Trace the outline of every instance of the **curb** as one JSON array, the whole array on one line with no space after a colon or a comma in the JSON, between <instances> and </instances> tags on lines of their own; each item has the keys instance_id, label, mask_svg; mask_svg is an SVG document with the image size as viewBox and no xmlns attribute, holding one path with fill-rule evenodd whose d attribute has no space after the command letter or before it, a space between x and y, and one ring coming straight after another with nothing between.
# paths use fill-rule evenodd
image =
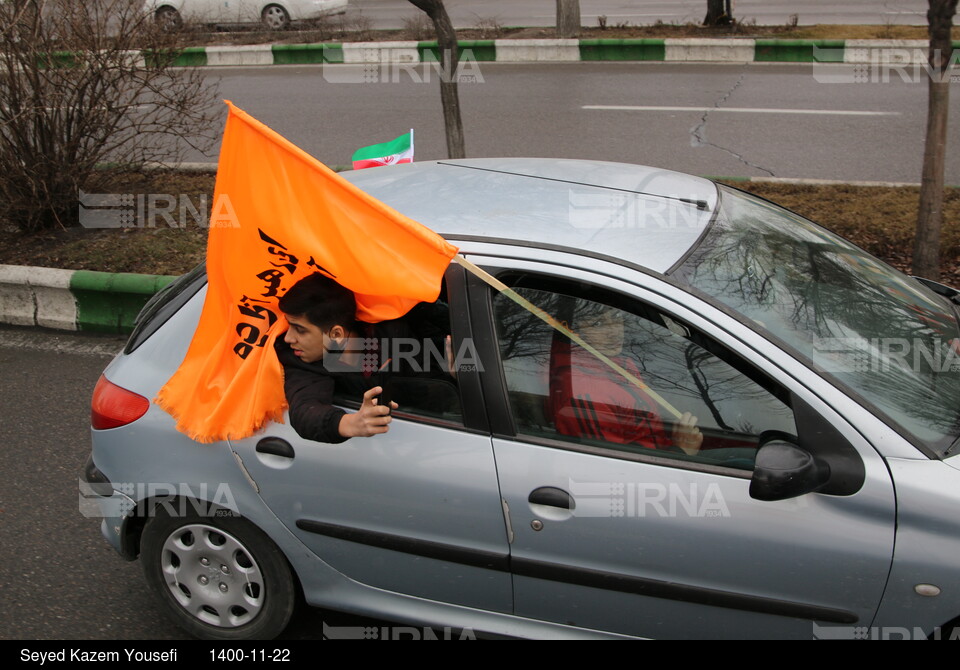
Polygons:
<instances>
[{"instance_id":1,"label":"curb","mask_svg":"<svg viewBox=\"0 0 960 670\"><path fill-rule=\"evenodd\" d=\"M172 281L177 277L120 273L111 273L22 266L0 265L0 323L25 326L37 326L61 330L74 330L113 333L130 333L135 319L149 298Z\"/></svg>"},{"instance_id":2,"label":"curb","mask_svg":"<svg viewBox=\"0 0 960 670\"><path fill-rule=\"evenodd\" d=\"M759 62L923 66L927 63L928 42L923 40L795 40L721 38L635 39L531 39L464 40L457 44L462 61L517 63L540 62L612 61L716 62L740 63ZM413 65L440 61L437 41L389 41L383 42L242 45L230 46L186 47L177 58L174 65L216 67L231 66L369 64ZM954 48L960 49L960 41L954 41Z\"/></svg>"}]
</instances>

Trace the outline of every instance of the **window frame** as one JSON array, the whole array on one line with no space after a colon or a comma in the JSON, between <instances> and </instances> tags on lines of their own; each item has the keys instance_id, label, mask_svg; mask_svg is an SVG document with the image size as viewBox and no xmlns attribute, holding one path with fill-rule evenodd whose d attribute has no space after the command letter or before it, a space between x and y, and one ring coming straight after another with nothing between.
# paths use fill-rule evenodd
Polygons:
<instances>
[{"instance_id":1,"label":"window frame","mask_svg":"<svg viewBox=\"0 0 960 670\"><path fill-rule=\"evenodd\" d=\"M483 410L484 403L479 370L458 371L457 380L450 380L458 390L462 420L458 422L408 411L403 408L402 398L393 398L400 406L393 414L394 419L465 432L489 434L490 430L486 414ZM467 290L465 270L457 264L451 264L445 273L443 281L446 288L451 332L454 350L457 351L460 343L467 339L473 339ZM360 400L340 397L335 394L334 404L345 409L358 410L361 405Z\"/></svg>"},{"instance_id":2,"label":"window frame","mask_svg":"<svg viewBox=\"0 0 960 670\"><path fill-rule=\"evenodd\" d=\"M704 463L684 458L657 455L655 450L645 453L522 433L518 430L510 400L506 376L500 354L499 336L493 302L496 292L487 283L472 275L467 278L475 324L484 331L475 330L474 335L487 344L479 354L484 364L483 383L493 437L603 457L734 477L747 480L752 479L753 471L712 463ZM651 312L660 312L684 325L691 333L691 341L718 358L765 390L782 403L796 416L795 395L746 359L662 305L603 284L600 276L594 275L590 281L565 277L542 269L526 270L496 267L496 259L490 259L483 268L512 288L518 287L544 291L560 291L579 298L593 300L649 318ZM587 287L586 291L576 291L575 287Z\"/></svg>"}]
</instances>

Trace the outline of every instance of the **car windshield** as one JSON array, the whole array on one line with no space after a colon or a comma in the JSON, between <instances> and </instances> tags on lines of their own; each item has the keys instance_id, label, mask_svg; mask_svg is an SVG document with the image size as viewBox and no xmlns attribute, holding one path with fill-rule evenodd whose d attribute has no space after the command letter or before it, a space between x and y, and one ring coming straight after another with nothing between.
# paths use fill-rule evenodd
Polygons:
<instances>
[{"instance_id":1,"label":"car windshield","mask_svg":"<svg viewBox=\"0 0 960 670\"><path fill-rule=\"evenodd\" d=\"M956 311L952 303L846 241L795 214L758 198L721 186L721 204L716 221L701 244L676 271L675 277L739 313L783 342L812 367L842 385L882 419L918 446L943 456L960 433L960 338Z\"/></svg>"}]
</instances>

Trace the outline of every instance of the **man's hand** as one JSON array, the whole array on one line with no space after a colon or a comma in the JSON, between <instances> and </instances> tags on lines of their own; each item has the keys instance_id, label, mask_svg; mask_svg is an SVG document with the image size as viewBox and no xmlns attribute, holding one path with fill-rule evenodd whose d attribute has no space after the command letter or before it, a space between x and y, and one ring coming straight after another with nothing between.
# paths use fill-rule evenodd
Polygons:
<instances>
[{"instance_id":1,"label":"man's hand","mask_svg":"<svg viewBox=\"0 0 960 670\"><path fill-rule=\"evenodd\" d=\"M351 414L346 414L341 418L338 429L341 436L346 438L359 437L369 437L388 432L392 418L389 414L389 409L378 404L378 396L384 391L380 386L369 389L363 396L362 404L358 412ZM397 403L391 402L391 408L398 409Z\"/></svg>"},{"instance_id":2,"label":"man's hand","mask_svg":"<svg viewBox=\"0 0 960 670\"><path fill-rule=\"evenodd\" d=\"M452 335L447 335L445 338L445 351L449 375L455 380L457 379L457 370L455 356L453 350L452 339Z\"/></svg>"},{"instance_id":3,"label":"man's hand","mask_svg":"<svg viewBox=\"0 0 960 670\"><path fill-rule=\"evenodd\" d=\"M673 431L673 436L674 444L682 450L688 455L696 455L702 446L703 436L696 424L698 419L689 412L686 412L680 417L679 422L675 424Z\"/></svg>"}]
</instances>

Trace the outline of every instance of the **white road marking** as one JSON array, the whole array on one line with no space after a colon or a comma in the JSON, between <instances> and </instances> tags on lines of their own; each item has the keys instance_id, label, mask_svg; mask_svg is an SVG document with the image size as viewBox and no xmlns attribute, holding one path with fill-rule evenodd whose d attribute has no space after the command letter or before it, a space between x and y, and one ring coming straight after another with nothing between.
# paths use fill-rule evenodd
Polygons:
<instances>
[{"instance_id":1,"label":"white road marking","mask_svg":"<svg viewBox=\"0 0 960 670\"><path fill-rule=\"evenodd\" d=\"M662 18L668 18L669 14L665 12L658 13L624 14L606 14L608 19L637 18L657 17ZM556 19L556 13L545 15L533 15L533 18L542 19ZM590 12L582 12L582 17L596 17L600 15ZM679 13L677 16L681 16Z\"/></svg>"},{"instance_id":2,"label":"white road marking","mask_svg":"<svg viewBox=\"0 0 960 670\"><path fill-rule=\"evenodd\" d=\"M900 116L901 112L860 111L856 110L832 110L798 109L758 108L713 107L682 107L660 106L628 106L606 105L585 105L581 109L592 110L621 111L649 111L704 112L753 113L766 114L832 115L849 116Z\"/></svg>"}]
</instances>

